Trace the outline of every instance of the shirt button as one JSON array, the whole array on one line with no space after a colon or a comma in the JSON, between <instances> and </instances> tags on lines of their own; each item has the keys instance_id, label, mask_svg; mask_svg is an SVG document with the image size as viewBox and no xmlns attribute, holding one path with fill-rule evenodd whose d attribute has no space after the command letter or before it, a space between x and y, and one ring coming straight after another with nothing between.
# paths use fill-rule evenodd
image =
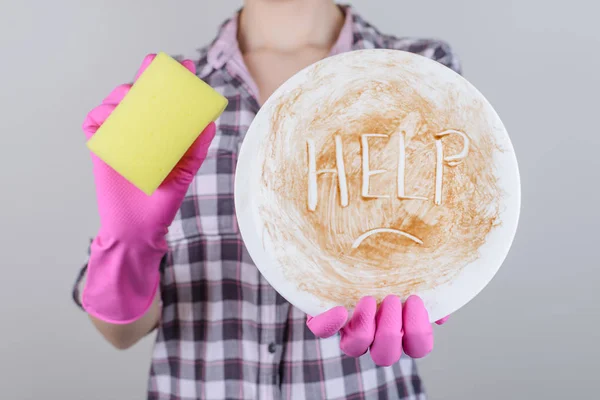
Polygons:
<instances>
[{"instance_id":1,"label":"shirt button","mask_svg":"<svg viewBox=\"0 0 600 400\"><path fill-rule=\"evenodd\" d=\"M274 343L270 343L268 347L268 351L273 354L274 353L276 352L277 348L276 344Z\"/></svg>"}]
</instances>

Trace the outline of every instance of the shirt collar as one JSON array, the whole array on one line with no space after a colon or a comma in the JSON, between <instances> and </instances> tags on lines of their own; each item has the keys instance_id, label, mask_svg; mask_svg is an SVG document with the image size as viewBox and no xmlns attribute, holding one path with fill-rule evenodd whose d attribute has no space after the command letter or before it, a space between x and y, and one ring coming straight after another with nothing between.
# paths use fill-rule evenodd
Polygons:
<instances>
[{"instance_id":1,"label":"shirt collar","mask_svg":"<svg viewBox=\"0 0 600 400\"><path fill-rule=\"evenodd\" d=\"M227 20L221 25L218 35L209 48L207 54L207 60L208 66L213 69L219 69L232 59L241 59L242 56L237 38L238 30L238 22L239 10L235 15ZM378 47L375 43L367 39L363 33L367 29L371 28L354 10L351 5L341 5L345 13L345 21L337 40L331 50L330 55L338 54L352 50L357 49Z\"/></svg>"}]
</instances>

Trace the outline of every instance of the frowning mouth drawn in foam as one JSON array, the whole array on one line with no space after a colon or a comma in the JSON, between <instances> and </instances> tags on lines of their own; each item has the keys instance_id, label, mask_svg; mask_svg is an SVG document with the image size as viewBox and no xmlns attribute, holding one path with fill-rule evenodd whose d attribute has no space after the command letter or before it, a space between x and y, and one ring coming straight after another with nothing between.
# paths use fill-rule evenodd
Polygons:
<instances>
[{"instance_id":1,"label":"frowning mouth drawn in foam","mask_svg":"<svg viewBox=\"0 0 600 400\"><path fill-rule=\"evenodd\" d=\"M310 84L282 95L273 110L262 170L262 203L259 209L275 255L287 278L297 283L300 288L320 298L351 307L362 295L373 295L380 300L391 292L404 296L448 282L468 264L478 258L478 250L485 242L486 236L498 222L502 194L498 188L492 156L498 149L478 103L461 104L450 92L442 101L434 101L421 95L420 81L406 76L401 80L388 81L349 79L342 89L323 95L324 100L315 106L307 94L324 86L331 76L318 76L318 69ZM311 109L310 118L300 111Z\"/></svg>"}]
</instances>

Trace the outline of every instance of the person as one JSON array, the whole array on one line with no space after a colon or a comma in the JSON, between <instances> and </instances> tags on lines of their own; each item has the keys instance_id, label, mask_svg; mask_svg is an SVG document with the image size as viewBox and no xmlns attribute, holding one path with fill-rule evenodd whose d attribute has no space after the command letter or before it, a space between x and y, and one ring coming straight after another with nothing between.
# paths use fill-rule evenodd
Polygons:
<instances>
[{"instance_id":1,"label":"person","mask_svg":"<svg viewBox=\"0 0 600 400\"><path fill-rule=\"evenodd\" d=\"M202 50L195 61L183 60L183 65L226 97L230 103L216 123L210 124L153 196L140 194L92 154L100 223L98 234L91 242L88 259L75 284L72 297L84 309L99 332L117 349L127 349L150 332L157 331L146 397L159 400L230 399L424 399L426 394L414 360L433 350L432 328L421 299L412 295L403 305L398 297L389 295L379 306L371 296L360 300L350 318L347 310L340 306L318 316L307 316L287 302L265 281L251 260L238 232L233 203L234 171L240 145L253 118L271 93L289 77L312 63L338 53L365 48L387 48L407 51L428 57L460 73L460 63L445 41L419 38L400 38L383 34L361 17L351 5L339 5L331 0L245 0L243 7L221 25L217 38ZM82 126L89 139L130 89L131 84L118 86L103 102L89 113ZM137 76L154 58L146 57Z\"/></svg>"}]
</instances>

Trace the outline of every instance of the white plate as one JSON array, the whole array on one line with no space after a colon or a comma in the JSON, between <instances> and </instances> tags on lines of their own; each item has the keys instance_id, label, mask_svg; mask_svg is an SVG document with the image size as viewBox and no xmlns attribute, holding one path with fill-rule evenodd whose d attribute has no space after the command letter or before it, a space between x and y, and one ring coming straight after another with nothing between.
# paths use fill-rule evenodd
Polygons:
<instances>
[{"instance_id":1,"label":"white plate","mask_svg":"<svg viewBox=\"0 0 600 400\"><path fill-rule=\"evenodd\" d=\"M491 280L505 259L516 231L520 205L520 186L517 162L509 137L499 117L480 92L462 77L443 65L424 57L395 50L360 50L331 57L306 68L287 81L271 96L255 118L243 141L236 169L235 204L240 231L251 258L269 283L288 301L309 315L316 315L336 305L343 305L351 309L360 297L371 294L380 300L392 292L404 299L412 293L421 296L433 321L452 313L476 296ZM422 197L426 199L399 199L403 196ZM369 158L367 170L364 154ZM331 172L313 174L324 169Z\"/></svg>"}]
</instances>

